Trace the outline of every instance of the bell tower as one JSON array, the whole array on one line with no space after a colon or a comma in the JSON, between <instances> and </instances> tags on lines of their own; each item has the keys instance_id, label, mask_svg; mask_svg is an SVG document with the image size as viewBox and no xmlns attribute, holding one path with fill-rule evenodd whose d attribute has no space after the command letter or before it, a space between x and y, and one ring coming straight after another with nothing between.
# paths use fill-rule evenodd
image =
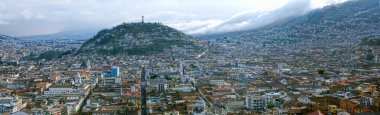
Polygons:
<instances>
[{"instance_id":1,"label":"bell tower","mask_svg":"<svg viewBox=\"0 0 380 115\"><path fill-rule=\"evenodd\" d=\"M80 73L78 72L76 77L75 80L75 84L78 85L82 84L81 77Z\"/></svg>"}]
</instances>

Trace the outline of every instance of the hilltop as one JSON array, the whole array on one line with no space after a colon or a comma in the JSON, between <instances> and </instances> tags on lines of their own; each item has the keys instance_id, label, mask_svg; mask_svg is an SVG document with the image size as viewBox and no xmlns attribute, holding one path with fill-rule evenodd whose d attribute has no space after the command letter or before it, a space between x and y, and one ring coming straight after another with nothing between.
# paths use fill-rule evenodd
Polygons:
<instances>
[{"instance_id":1,"label":"hilltop","mask_svg":"<svg viewBox=\"0 0 380 115\"><path fill-rule=\"evenodd\" d=\"M85 42L77 52L79 54L92 54L94 53L104 55L116 55L120 54L137 55L147 55L162 52L166 49L174 45L178 46L182 46L186 45L195 46L192 41L192 37L187 35L182 32L170 27L163 25L160 23L124 23L110 29L105 29L100 31L92 38Z\"/></svg>"}]
</instances>

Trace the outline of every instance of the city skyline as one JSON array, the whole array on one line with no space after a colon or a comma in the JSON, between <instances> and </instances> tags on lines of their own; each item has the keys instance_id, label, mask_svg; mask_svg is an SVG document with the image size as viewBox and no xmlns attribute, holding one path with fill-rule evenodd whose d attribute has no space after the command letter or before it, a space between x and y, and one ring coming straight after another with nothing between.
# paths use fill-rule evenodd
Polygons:
<instances>
[{"instance_id":1,"label":"city skyline","mask_svg":"<svg viewBox=\"0 0 380 115\"><path fill-rule=\"evenodd\" d=\"M380 13L379 0L280 0L227 0L49 0L0 0L0 76L0 115L183 115L380 115ZM60 33L47 35L12 37L12 32L20 34Z\"/></svg>"}]
</instances>

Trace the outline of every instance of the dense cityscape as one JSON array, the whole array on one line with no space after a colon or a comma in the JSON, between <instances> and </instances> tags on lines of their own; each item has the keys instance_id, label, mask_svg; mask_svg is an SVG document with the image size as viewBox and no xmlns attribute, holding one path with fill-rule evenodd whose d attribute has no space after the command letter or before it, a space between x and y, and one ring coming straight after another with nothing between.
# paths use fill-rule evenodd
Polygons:
<instances>
[{"instance_id":1,"label":"dense cityscape","mask_svg":"<svg viewBox=\"0 0 380 115\"><path fill-rule=\"evenodd\" d=\"M298 18L292 19L287 23L259 30L205 35L189 35L158 22L147 22L143 16L141 22L125 22L109 29L105 29L85 40L72 38L32 40L0 35L0 115L7 115L380 115L380 3L376 0L358 0L327 7ZM321 16L315 21L311 20L313 16ZM330 12L340 12L335 15Z\"/></svg>"}]
</instances>

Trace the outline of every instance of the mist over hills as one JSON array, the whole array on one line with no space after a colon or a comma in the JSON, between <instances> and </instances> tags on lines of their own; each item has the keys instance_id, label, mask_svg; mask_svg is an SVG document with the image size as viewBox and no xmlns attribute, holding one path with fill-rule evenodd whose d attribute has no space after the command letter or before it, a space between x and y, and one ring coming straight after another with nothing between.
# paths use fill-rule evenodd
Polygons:
<instances>
[{"instance_id":1,"label":"mist over hills","mask_svg":"<svg viewBox=\"0 0 380 115\"><path fill-rule=\"evenodd\" d=\"M277 25L261 29L250 30L238 32L222 33L224 34L205 35L201 37L206 38L216 38L229 37L235 39L248 38L246 39L256 38L272 40L282 40L286 39L293 40L297 40L318 38L333 39L349 39L362 38L366 36L380 34L380 9L378 0L354 0L342 4L329 6L324 8L313 11L303 16L298 17L290 20L282 24Z\"/></svg>"},{"instance_id":2,"label":"mist over hills","mask_svg":"<svg viewBox=\"0 0 380 115\"><path fill-rule=\"evenodd\" d=\"M29 36L27 36L17 37L23 40L64 40L62 39L69 40L87 40L94 36L100 29L83 29L81 30L77 30L61 32L53 34L41 35Z\"/></svg>"},{"instance_id":3,"label":"mist over hills","mask_svg":"<svg viewBox=\"0 0 380 115\"><path fill-rule=\"evenodd\" d=\"M310 5L312 1L308 0L298 3L290 2L281 8L264 14L259 17L252 18L251 16L259 12L251 12L241 13L231 17L224 22L217 25L193 31L185 30L189 33L194 33L193 36L198 36L202 33L203 38L213 38L222 35L222 36L230 34L241 33L247 34L266 33L270 31L277 32L272 34L287 33L287 37L297 38L301 36L300 33L307 36L306 34L314 34L335 32L335 34L339 34L339 31L347 31L343 29L359 29L358 31L366 30L370 30L374 32L361 33L366 34L376 32L376 24L378 24L378 20L379 2L376 0L352 0L344 3L336 4L335 1L328 4L334 4L321 9L313 10ZM24 40L57 40L61 39L84 40L90 39L97 33L99 29L88 29L84 30L67 31L54 34L17 37ZM265 38L274 36L276 38L281 35L272 35L268 36L260 36ZM220 32L200 32L203 31L209 31L207 30L218 31ZM243 21L245 29L241 29L242 25ZM230 31L224 31L227 27ZM298 8L300 12L293 12L297 10ZM237 29L234 27L240 25ZM361 32L353 32L357 34ZM230 32L232 31L238 31L236 32ZM361 28L367 28L365 29L360 29ZM261 24L260 26L256 25ZM287 14L291 13L291 15ZM302 6L304 7L297 7ZM280 14L282 15L275 15Z\"/></svg>"},{"instance_id":4,"label":"mist over hills","mask_svg":"<svg viewBox=\"0 0 380 115\"><path fill-rule=\"evenodd\" d=\"M0 34L0 40L16 40L14 39L16 38L12 37L5 35Z\"/></svg>"}]
</instances>

